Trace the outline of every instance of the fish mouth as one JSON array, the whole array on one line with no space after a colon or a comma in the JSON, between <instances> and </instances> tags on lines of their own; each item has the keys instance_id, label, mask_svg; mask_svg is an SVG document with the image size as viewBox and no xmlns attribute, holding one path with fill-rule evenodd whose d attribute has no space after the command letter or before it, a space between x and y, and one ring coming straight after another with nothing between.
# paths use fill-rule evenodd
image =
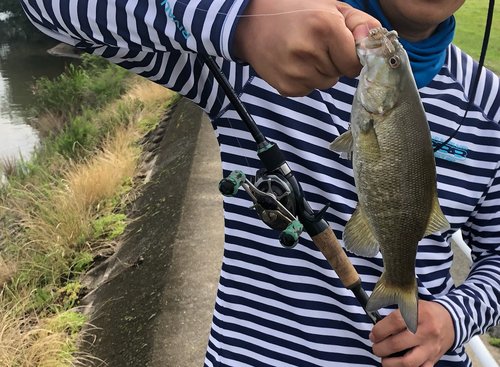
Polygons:
<instances>
[{"instance_id":1,"label":"fish mouth","mask_svg":"<svg viewBox=\"0 0 500 367\"><path fill-rule=\"evenodd\" d=\"M392 42L394 38L398 39L398 34L395 30L389 31L382 27L377 27L379 28L374 28L369 31L369 35L365 38L356 41L356 48L361 49L366 51L371 50L375 50L381 48L384 53L395 53L395 48Z\"/></svg>"}]
</instances>

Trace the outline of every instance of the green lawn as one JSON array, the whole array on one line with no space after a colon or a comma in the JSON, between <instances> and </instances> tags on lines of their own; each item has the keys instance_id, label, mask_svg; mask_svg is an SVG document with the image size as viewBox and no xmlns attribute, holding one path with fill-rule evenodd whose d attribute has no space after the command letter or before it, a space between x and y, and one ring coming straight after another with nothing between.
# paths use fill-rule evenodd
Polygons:
<instances>
[{"instance_id":1,"label":"green lawn","mask_svg":"<svg viewBox=\"0 0 500 367\"><path fill-rule=\"evenodd\" d=\"M455 37L453 43L472 56L477 60L479 60L483 40L489 0L467 0L461 8L455 15L457 23L457 27ZM500 76L500 5L497 1L494 12L493 21L485 62L485 66L492 70Z\"/></svg>"}]
</instances>

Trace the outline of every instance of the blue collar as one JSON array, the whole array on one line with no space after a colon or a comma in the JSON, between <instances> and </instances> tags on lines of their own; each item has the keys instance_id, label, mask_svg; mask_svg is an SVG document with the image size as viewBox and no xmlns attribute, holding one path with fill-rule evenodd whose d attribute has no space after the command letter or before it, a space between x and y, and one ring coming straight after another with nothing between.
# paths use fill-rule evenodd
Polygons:
<instances>
[{"instance_id":1,"label":"blue collar","mask_svg":"<svg viewBox=\"0 0 500 367\"><path fill-rule=\"evenodd\" d=\"M433 35L426 39L418 42L409 42L403 39L399 40L407 52L415 79L418 88L424 87L437 75L444 63L446 56L446 49L453 39L455 30L455 18L452 16L440 24ZM378 19L385 28L392 30L390 24L380 8L379 1L367 1L369 5L368 9L364 9L364 0L344 0L343 1L356 8L364 11Z\"/></svg>"}]
</instances>

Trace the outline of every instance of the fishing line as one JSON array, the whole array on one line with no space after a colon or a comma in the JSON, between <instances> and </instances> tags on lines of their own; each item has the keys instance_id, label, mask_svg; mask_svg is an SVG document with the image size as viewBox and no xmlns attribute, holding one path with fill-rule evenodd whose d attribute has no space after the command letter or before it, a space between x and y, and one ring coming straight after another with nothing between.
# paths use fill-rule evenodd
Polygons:
<instances>
[{"instance_id":1,"label":"fishing line","mask_svg":"<svg viewBox=\"0 0 500 367\"><path fill-rule=\"evenodd\" d=\"M236 15L235 18L241 18L262 17L268 17L284 15L299 13L306 12L323 12L337 15L341 14L339 12L324 10L326 9L319 9L312 8L308 9L304 9L294 10L283 12L272 13L256 14L248 14ZM211 9L203 9L196 6L194 9L203 12L208 13ZM213 14L226 16L230 13L226 13L217 11ZM187 7L189 4L180 1L176 1L175 4L179 4L183 5Z\"/></svg>"},{"instance_id":2,"label":"fishing line","mask_svg":"<svg viewBox=\"0 0 500 367\"><path fill-rule=\"evenodd\" d=\"M491 30L493 14L495 0L490 0L488 9L487 18L481 52L477 70L476 74L467 106L463 117L459 125L455 131L449 136L447 140L441 143L434 148L434 152L439 151L442 147L447 145L456 135L463 124L475 98L480 78L483 68Z\"/></svg>"},{"instance_id":3,"label":"fishing line","mask_svg":"<svg viewBox=\"0 0 500 367\"><path fill-rule=\"evenodd\" d=\"M465 112L458 126L452 134L443 142L442 142L433 149L435 153L445 146L455 137L462 126L465 122L467 115L471 108L476 95L481 75L483 68L491 31L495 0L489 0L487 18L480 57L477 70ZM236 18L267 17L270 17L293 14L307 12L324 12L338 15L339 13L322 9L309 8L311 9L290 10L290 11L273 13L240 15L236 15ZM195 7L196 10L208 13L210 9L202 9L198 7ZM219 11L214 14L227 16L230 13L220 12ZM186 6L190 5L181 1L176 1L176 5L178 4ZM369 1L365 0L365 11ZM237 141L241 148L241 145L238 138ZM222 103L217 95L217 100ZM232 127L230 122L228 118L229 125Z\"/></svg>"},{"instance_id":4,"label":"fishing line","mask_svg":"<svg viewBox=\"0 0 500 367\"><path fill-rule=\"evenodd\" d=\"M495 0L489 0L488 12L480 57L478 64L478 66L465 112L458 126L452 134L444 141L435 146L433 150L435 153L448 144L457 134L465 122L468 113L474 101L483 69L491 31ZM337 14L337 12L311 8L312 9L303 9L284 12L260 14L244 15L237 15L236 18L264 17L268 17L314 11L331 13L332 14ZM177 0L176 4L180 4L187 7L188 4ZM208 12L209 10L196 7L195 9L199 11ZM228 15L228 13L216 12L219 15ZM232 128L231 121L227 119L230 126ZM222 104L218 96L216 96L217 100ZM238 144L242 147L238 138L237 137ZM250 166L246 157L248 167Z\"/></svg>"}]
</instances>

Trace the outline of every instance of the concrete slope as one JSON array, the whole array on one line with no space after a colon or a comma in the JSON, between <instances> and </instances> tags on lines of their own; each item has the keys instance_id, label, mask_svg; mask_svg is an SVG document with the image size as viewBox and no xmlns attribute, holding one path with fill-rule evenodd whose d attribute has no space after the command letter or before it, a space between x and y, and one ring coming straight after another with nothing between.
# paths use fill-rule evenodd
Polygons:
<instances>
[{"instance_id":1,"label":"concrete slope","mask_svg":"<svg viewBox=\"0 0 500 367\"><path fill-rule=\"evenodd\" d=\"M118 251L104 264L92 272L93 278L91 282L94 286L99 285L90 297L91 323L96 328L88 327L87 347L88 351L111 367L175 367L202 366L209 333L223 251L223 231L222 198L217 189L222 174L218 145L212 128L203 111L183 98L168 121L160 143L151 179L135 203L135 221L129 225L129 231Z\"/></svg>"}]
</instances>

